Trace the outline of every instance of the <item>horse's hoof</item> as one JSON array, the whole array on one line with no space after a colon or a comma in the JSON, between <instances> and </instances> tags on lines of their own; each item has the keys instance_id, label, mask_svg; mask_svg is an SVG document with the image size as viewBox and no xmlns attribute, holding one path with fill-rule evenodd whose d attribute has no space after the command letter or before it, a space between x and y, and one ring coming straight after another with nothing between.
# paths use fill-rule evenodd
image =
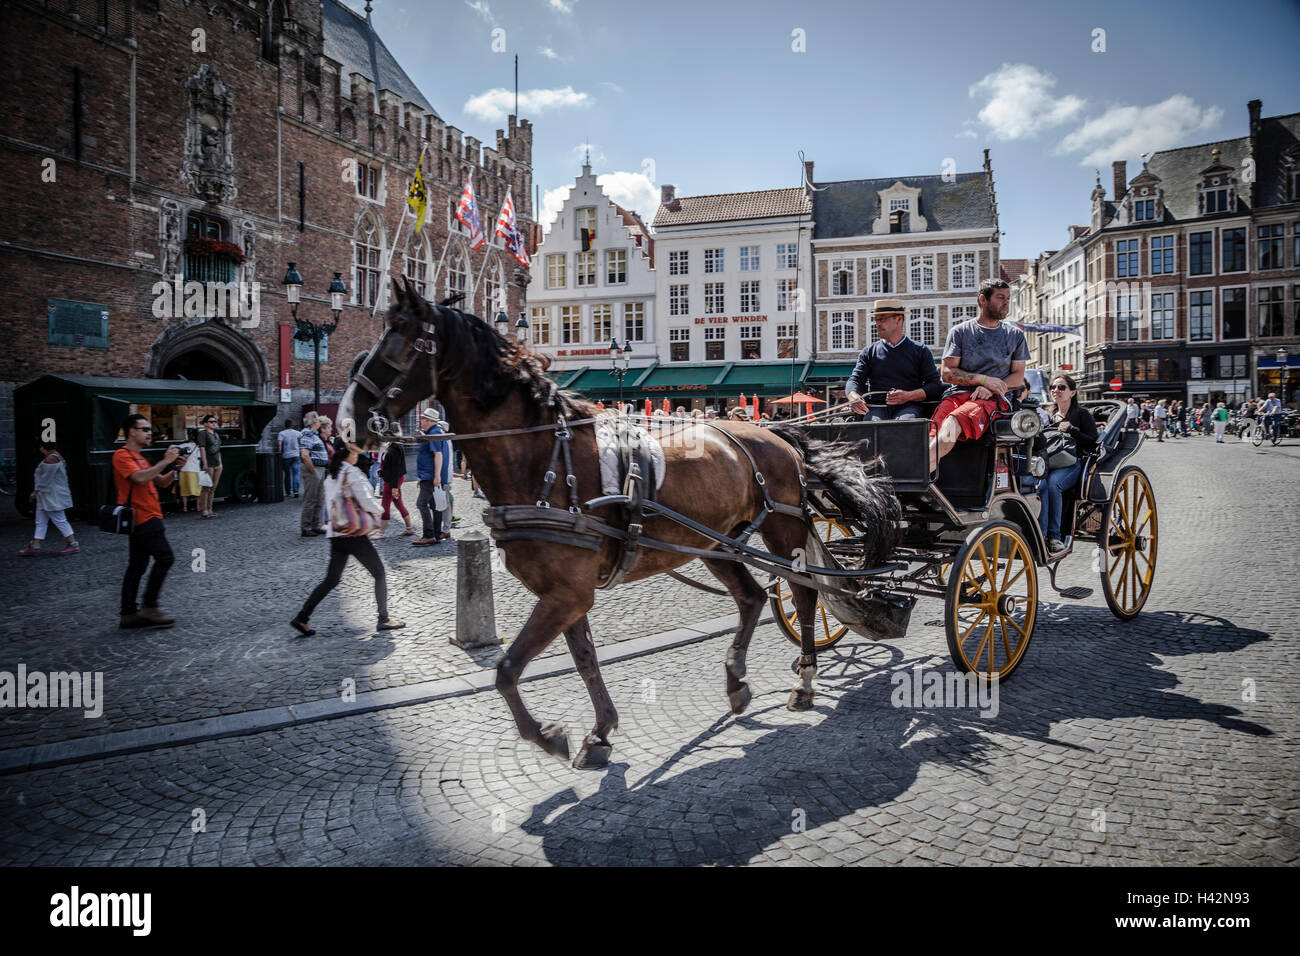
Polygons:
<instances>
[{"instance_id":1,"label":"horse's hoof","mask_svg":"<svg viewBox=\"0 0 1300 956\"><path fill-rule=\"evenodd\" d=\"M584 743L572 764L575 769L596 769L604 767L609 763L612 751L612 744L594 744Z\"/></svg>"},{"instance_id":2,"label":"horse's hoof","mask_svg":"<svg viewBox=\"0 0 1300 956\"><path fill-rule=\"evenodd\" d=\"M541 727L539 744L548 754L568 760L570 756L568 741L562 727L557 724L551 723Z\"/></svg>"},{"instance_id":3,"label":"horse's hoof","mask_svg":"<svg viewBox=\"0 0 1300 956\"><path fill-rule=\"evenodd\" d=\"M728 696L732 713L738 715L743 713L752 699L752 693L747 684L742 684L739 690L728 694Z\"/></svg>"},{"instance_id":4,"label":"horse's hoof","mask_svg":"<svg viewBox=\"0 0 1300 956\"><path fill-rule=\"evenodd\" d=\"M793 711L804 711L813 708L814 694L812 691L806 691L801 688L795 688L790 692L790 696L787 705L787 709Z\"/></svg>"}]
</instances>

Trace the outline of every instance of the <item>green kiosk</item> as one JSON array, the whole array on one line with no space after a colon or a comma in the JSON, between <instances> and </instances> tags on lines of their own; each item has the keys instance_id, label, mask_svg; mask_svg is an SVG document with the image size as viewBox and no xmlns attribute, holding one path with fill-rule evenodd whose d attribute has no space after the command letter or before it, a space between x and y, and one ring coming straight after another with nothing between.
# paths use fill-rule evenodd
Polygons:
<instances>
[{"instance_id":1,"label":"green kiosk","mask_svg":"<svg viewBox=\"0 0 1300 956\"><path fill-rule=\"evenodd\" d=\"M279 475L278 455L257 452L261 433L276 414L276 405L257 400L252 390L220 382L55 375L46 375L17 388L14 393L18 507L25 514L34 513L34 504L29 501L37 458L37 443L50 427L67 464L76 516L95 522L100 506L112 500L111 455L124 444L119 425L127 414L136 411L152 420L153 442L143 455L153 464L169 445L185 442L188 428L199 429L201 420L209 414L217 416L222 443L223 470L215 497L244 502L283 500L283 487ZM161 492L165 511L175 500L175 488Z\"/></svg>"}]
</instances>

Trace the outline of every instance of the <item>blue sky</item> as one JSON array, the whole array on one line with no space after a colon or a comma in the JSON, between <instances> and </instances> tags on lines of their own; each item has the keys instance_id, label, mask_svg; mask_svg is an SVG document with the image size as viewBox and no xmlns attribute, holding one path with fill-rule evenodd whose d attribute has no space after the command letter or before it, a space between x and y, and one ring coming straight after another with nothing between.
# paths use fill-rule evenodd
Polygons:
<instances>
[{"instance_id":1,"label":"blue sky","mask_svg":"<svg viewBox=\"0 0 1300 956\"><path fill-rule=\"evenodd\" d=\"M1146 3L778 2L774 0L634 3L623 0L374 0L375 29L445 120L489 144L513 102L513 54L519 54L520 113L535 124L534 179L555 209L580 167L584 144L590 143L593 169L614 198L652 219L661 183L674 183L680 196L799 185L798 151L814 161L818 181L940 173L949 158L960 172L978 170L985 146L992 150L1005 257L1026 257L1063 245L1067 224L1087 222L1096 165L1110 194L1110 160L1126 159L1134 176L1143 151L1241 136L1247 132L1246 101L1261 98L1266 116L1300 111L1300 4L1292 0L1252 0L1226 24L1222 5L1199 1ZM795 30L802 30L804 52L794 52Z\"/></svg>"}]
</instances>

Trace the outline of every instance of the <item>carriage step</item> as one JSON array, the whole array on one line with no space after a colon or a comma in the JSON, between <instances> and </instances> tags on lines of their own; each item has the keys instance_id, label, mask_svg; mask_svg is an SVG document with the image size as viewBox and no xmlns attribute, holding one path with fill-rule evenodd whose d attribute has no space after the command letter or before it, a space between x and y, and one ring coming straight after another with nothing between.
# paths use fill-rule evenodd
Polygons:
<instances>
[{"instance_id":1,"label":"carriage step","mask_svg":"<svg viewBox=\"0 0 1300 956\"><path fill-rule=\"evenodd\" d=\"M1094 589L1080 586L1074 586L1058 590L1059 596L1073 600L1080 600L1089 597L1094 593Z\"/></svg>"}]
</instances>

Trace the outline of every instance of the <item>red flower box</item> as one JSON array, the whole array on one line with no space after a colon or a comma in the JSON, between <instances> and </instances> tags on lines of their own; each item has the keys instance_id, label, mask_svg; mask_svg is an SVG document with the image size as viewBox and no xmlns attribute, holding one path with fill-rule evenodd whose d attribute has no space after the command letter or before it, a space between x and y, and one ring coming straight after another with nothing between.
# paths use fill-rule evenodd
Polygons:
<instances>
[{"instance_id":1,"label":"red flower box","mask_svg":"<svg viewBox=\"0 0 1300 956\"><path fill-rule=\"evenodd\" d=\"M225 241L191 237L186 239L184 243L185 254L197 256L210 256L231 261L238 265L246 262L246 256L237 245Z\"/></svg>"}]
</instances>

